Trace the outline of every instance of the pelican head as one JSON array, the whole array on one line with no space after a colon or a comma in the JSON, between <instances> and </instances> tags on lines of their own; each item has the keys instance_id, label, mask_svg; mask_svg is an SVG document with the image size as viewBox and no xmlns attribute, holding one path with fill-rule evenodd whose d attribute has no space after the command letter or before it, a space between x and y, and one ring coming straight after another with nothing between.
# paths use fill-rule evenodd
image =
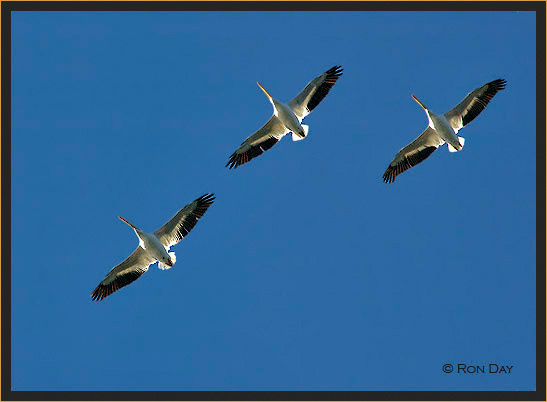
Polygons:
<instances>
[{"instance_id":1,"label":"pelican head","mask_svg":"<svg viewBox=\"0 0 547 402\"><path fill-rule=\"evenodd\" d=\"M126 223L135 230L137 231L141 230L140 229L136 227L136 226L132 224L127 220L124 218L120 216L118 216L119 219Z\"/></svg>"},{"instance_id":2,"label":"pelican head","mask_svg":"<svg viewBox=\"0 0 547 402\"><path fill-rule=\"evenodd\" d=\"M161 262L169 267L173 267L174 263L174 262L171 257L171 256L166 257L162 256L159 259Z\"/></svg>"},{"instance_id":3,"label":"pelican head","mask_svg":"<svg viewBox=\"0 0 547 402\"><path fill-rule=\"evenodd\" d=\"M416 96L412 94L412 97L426 112L428 109Z\"/></svg>"}]
</instances>

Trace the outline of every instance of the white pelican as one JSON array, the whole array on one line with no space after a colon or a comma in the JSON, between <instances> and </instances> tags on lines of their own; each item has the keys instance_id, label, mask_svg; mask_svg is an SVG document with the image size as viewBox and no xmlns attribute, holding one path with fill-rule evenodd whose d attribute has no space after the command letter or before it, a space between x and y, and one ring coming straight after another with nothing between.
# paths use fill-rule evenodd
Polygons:
<instances>
[{"instance_id":1,"label":"white pelican","mask_svg":"<svg viewBox=\"0 0 547 402\"><path fill-rule=\"evenodd\" d=\"M282 137L291 131L293 141L304 139L308 132L308 126L301 124L302 120L321 102L342 74L343 69L339 66L334 66L313 80L294 98L286 104L275 100L257 81L258 85L266 95L274 107L274 114L266 124L243 142L239 148L232 154L225 167L236 168L241 165L260 155L278 142Z\"/></svg>"},{"instance_id":2,"label":"white pelican","mask_svg":"<svg viewBox=\"0 0 547 402\"><path fill-rule=\"evenodd\" d=\"M431 153L446 142L450 152L456 152L462 150L465 139L457 136L458 131L469 123L482 112L497 92L505 88L506 80L498 79L481 86L470 93L455 107L443 115L437 115L432 112L419 100L412 94L413 99L425 110L429 120L429 125L420 136L408 145L400 150L388 167L383 176L384 183L392 183L397 175L425 160Z\"/></svg>"},{"instance_id":3,"label":"white pelican","mask_svg":"<svg viewBox=\"0 0 547 402\"><path fill-rule=\"evenodd\" d=\"M119 218L133 228L139 239L139 246L127 259L112 269L91 294L93 300L99 301L134 281L147 271L149 266L157 261L159 269L170 269L176 261L175 253L169 251L170 247L178 242L189 233L213 202L215 198L213 194L207 193L181 209L175 216L159 229L152 233L147 233L132 224L121 216Z\"/></svg>"}]
</instances>

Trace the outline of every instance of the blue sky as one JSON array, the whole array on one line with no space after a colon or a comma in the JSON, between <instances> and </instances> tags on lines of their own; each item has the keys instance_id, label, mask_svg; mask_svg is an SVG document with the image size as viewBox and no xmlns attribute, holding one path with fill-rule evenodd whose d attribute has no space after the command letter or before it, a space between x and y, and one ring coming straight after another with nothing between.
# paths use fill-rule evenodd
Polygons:
<instances>
[{"instance_id":1,"label":"blue sky","mask_svg":"<svg viewBox=\"0 0 547 402\"><path fill-rule=\"evenodd\" d=\"M534 390L535 378L535 14L523 12L13 12L12 25L12 384L13 390ZM218 198L188 237L174 247L178 259L172 270L160 271L155 264L143 277L99 303L91 302L90 293L110 269L128 256L138 244L134 232L116 218L120 214L147 232L157 229L182 206L208 191ZM452 155L443 147L387 186L381 176L396 153L425 129L428 117L411 98L412 92L436 113L446 113L470 91L498 77L509 82L480 116L459 133L467 139L463 151ZM339 63L345 72L326 98L303 122L311 126L307 139L295 143L287 136L268 152L234 171L224 167L231 153L270 117L273 109L255 81L281 101L288 101L316 76ZM444 374L440 367L445 363L475 365L514 365L511 374Z\"/></svg>"}]
</instances>

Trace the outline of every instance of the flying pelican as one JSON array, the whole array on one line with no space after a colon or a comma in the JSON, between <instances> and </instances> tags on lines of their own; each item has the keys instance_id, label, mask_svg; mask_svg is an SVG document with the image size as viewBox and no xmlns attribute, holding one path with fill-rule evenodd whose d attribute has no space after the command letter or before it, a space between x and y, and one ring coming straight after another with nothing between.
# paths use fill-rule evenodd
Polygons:
<instances>
[{"instance_id":1,"label":"flying pelican","mask_svg":"<svg viewBox=\"0 0 547 402\"><path fill-rule=\"evenodd\" d=\"M300 123L304 118L321 102L342 74L343 69L339 66L334 66L313 80L294 98L286 104L275 100L258 81L257 83L273 105L274 111L273 115L268 122L252 135L246 139L236 151L231 155L226 167L235 168L250 161L275 145L282 137L291 131L293 141L302 140L307 135L309 127Z\"/></svg>"},{"instance_id":2,"label":"flying pelican","mask_svg":"<svg viewBox=\"0 0 547 402\"><path fill-rule=\"evenodd\" d=\"M506 84L506 79L497 79L470 92L458 105L448 112L442 115L435 114L413 95L413 99L425 110L429 120L429 125L419 137L399 151L383 175L384 183L390 183L394 181L397 175L425 160L431 153L446 142L450 152L456 152L462 150L465 139L456 135L458 131L469 123L482 112L497 92L504 89Z\"/></svg>"},{"instance_id":3,"label":"flying pelican","mask_svg":"<svg viewBox=\"0 0 547 402\"><path fill-rule=\"evenodd\" d=\"M176 213L174 217L159 229L152 233L144 232L121 216L119 218L133 228L139 239L139 246L127 259L112 269L91 294L92 300L99 301L134 281L147 271L150 265L158 261L158 267L163 270L171 268L176 260L175 253L168 250L190 232L215 199L214 195L207 193L192 202Z\"/></svg>"}]
</instances>

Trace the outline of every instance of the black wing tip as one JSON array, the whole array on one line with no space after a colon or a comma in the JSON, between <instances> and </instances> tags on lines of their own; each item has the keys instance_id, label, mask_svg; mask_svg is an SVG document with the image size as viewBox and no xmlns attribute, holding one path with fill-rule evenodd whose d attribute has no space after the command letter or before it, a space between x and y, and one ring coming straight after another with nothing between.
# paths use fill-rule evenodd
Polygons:
<instances>
[{"instance_id":1,"label":"black wing tip","mask_svg":"<svg viewBox=\"0 0 547 402\"><path fill-rule=\"evenodd\" d=\"M122 277L118 279L119 283L115 280L107 285L100 283L92 293L91 297L93 301L101 301L116 291L130 283L136 279L141 275L136 274L134 275L130 275L126 277Z\"/></svg>"},{"instance_id":2,"label":"black wing tip","mask_svg":"<svg viewBox=\"0 0 547 402\"><path fill-rule=\"evenodd\" d=\"M189 207L194 205L188 215L177 224L178 226L175 231L175 236L176 242L178 242L188 235L191 230L195 227L197 223L204 215L210 206L212 205L216 198L214 193L206 193L189 204L185 208Z\"/></svg>"},{"instance_id":3,"label":"black wing tip","mask_svg":"<svg viewBox=\"0 0 547 402\"><path fill-rule=\"evenodd\" d=\"M333 76L338 77L342 75L343 73L343 69L341 65L336 65L326 71L327 76Z\"/></svg>"},{"instance_id":4,"label":"black wing tip","mask_svg":"<svg viewBox=\"0 0 547 402\"><path fill-rule=\"evenodd\" d=\"M401 160L394 165L390 164L383 175L383 179L385 183L394 183L396 176L415 166L423 161L433 153L437 148L436 146L429 146L425 148L414 154L410 154L406 156Z\"/></svg>"},{"instance_id":5,"label":"black wing tip","mask_svg":"<svg viewBox=\"0 0 547 402\"><path fill-rule=\"evenodd\" d=\"M249 161L250 160L246 158L245 152L244 154L239 154L235 151L231 156L227 164L225 165L230 169L237 169L237 167L242 165Z\"/></svg>"},{"instance_id":6,"label":"black wing tip","mask_svg":"<svg viewBox=\"0 0 547 402\"><path fill-rule=\"evenodd\" d=\"M195 220L191 226L188 231L196 224L198 219L200 219L204 215L207 210L214 202L216 198L214 193L207 193L193 201L197 204L191 214L189 215L195 217Z\"/></svg>"},{"instance_id":7,"label":"black wing tip","mask_svg":"<svg viewBox=\"0 0 547 402\"><path fill-rule=\"evenodd\" d=\"M101 284L99 284L91 294L92 301L97 301L95 302L101 301L115 291L109 291L110 289Z\"/></svg>"},{"instance_id":8,"label":"black wing tip","mask_svg":"<svg viewBox=\"0 0 547 402\"><path fill-rule=\"evenodd\" d=\"M236 168L245 162L240 162L240 159L236 151L230 157L228 163L224 166L226 167L230 168L228 169Z\"/></svg>"},{"instance_id":9,"label":"black wing tip","mask_svg":"<svg viewBox=\"0 0 547 402\"><path fill-rule=\"evenodd\" d=\"M215 193L205 193L205 194L201 196L195 200L198 204L199 205L205 206L210 207L208 206L212 205L216 198L214 194Z\"/></svg>"},{"instance_id":10,"label":"black wing tip","mask_svg":"<svg viewBox=\"0 0 547 402\"><path fill-rule=\"evenodd\" d=\"M476 101L463 116L462 121L463 125L465 126L475 119L486 107L489 103L494 97L498 91L505 89L507 82L505 79L500 78L485 84L486 88L481 94L476 96Z\"/></svg>"},{"instance_id":11,"label":"black wing tip","mask_svg":"<svg viewBox=\"0 0 547 402\"><path fill-rule=\"evenodd\" d=\"M504 85L508 82L507 81L505 78L499 78L493 81L495 82L499 82Z\"/></svg>"},{"instance_id":12,"label":"black wing tip","mask_svg":"<svg viewBox=\"0 0 547 402\"><path fill-rule=\"evenodd\" d=\"M318 86L315 93L313 94L306 107L309 112L313 111L315 108L326 96L342 74L342 66L335 66L325 72L326 75L322 84Z\"/></svg>"},{"instance_id":13,"label":"black wing tip","mask_svg":"<svg viewBox=\"0 0 547 402\"><path fill-rule=\"evenodd\" d=\"M383 176L383 179L384 183L388 184L394 182L397 175L396 171L395 170L392 166L389 166L386 170Z\"/></svg>"},{"instance_id":14,"label":"black wing tip","mask_svg":"<svg viewBox=\"0 0 547 402\"><path fill-rule=\"evenodd\" d=\"M147 270L138 270L133 272L129 272L120 276L117 276L116 279L111 281L110 283L104 284L101 282L92 293L91 297L93 301L100 301L139 278Z\"/></svg>"},{"instance_id":15,"label":"black wing tip","mask_svg":"<svg viewBox=\"0 0 547 402\"><path fill-rule=\"evenodd\" d=\"M507 82L505 79L501 78L490 82L487 84L497 91L505 89Z\"/></svg>"},{"instance_id":16,"label":"black wing tip","mask_svg":"<svg viewBox=\"0 0 547 402\"><path fill-rule=\"evenodd\" d=\"M263 153L263 151L259 145L252 147L246 151L242 153L234 152L231 156L226 166L227 168L229 165L229 169L236 168L248 162L255 157Z\"/></svg>"},{"instance_id":17,"label":"black wing tip","mask_svg":"<svg viewBox=\"0 0 547 402\"><path fill-rule=\"evenodd\" d=\"M326 74L325 83L330 85L331 87L335 84L339 77L343 75L343 70L342 66L335 66L328 70L327 70L325 74Z\"/></svg>"},{"instance_id":18,"label":"black wing tip","mask_svg":"<svg viewBox=\"0 0 547 402\"><path fill-rule=\"evenodd\" d=\"M262 142L251 147L244 152L241 153L235 152L231 155L226 167L229 167L229 169L235 168L248 162L258 156L262 154L267 150L274 146L279 140L278 138L274 137L270 137Z\"/></svg>"}]
</instances>

